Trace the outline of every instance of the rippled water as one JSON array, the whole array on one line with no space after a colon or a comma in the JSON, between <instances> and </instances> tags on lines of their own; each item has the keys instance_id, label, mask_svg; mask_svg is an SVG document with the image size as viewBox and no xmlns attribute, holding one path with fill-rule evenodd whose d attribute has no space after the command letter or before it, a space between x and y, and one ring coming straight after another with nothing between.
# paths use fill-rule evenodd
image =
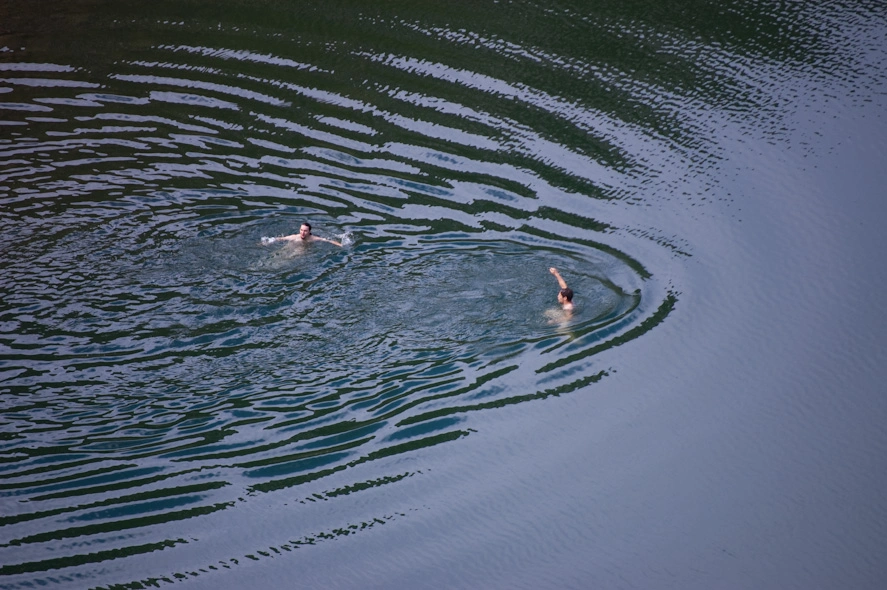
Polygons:
<instances>
[{"instance_id":1,"label":"rippled water","mask_svg":"<svg viewBox=\"0 0 887 590\"><path fill-rule=\"evenodd\" d=\"M777 231L760 225L797 194L798 172L784 179L769 153L793 162L795 172L833 152L824 121L884 108L885 9L878 3L694 5L485 3L444 7L210 3L190 2L146 7L70 1L50 19L16 1L0 38L0 442L0 586L149 587L178 583L276 587L296 577L307 587L559 587L705 586L726 579L733 588L756 578L721 561L736 548L719 540L715 578L690 575L675 562L713 563L697 553L675 560L659 546L639 569L628 559L647 543L612 539L637 525L603 518L643 486L652 486L643 506L684 478L625 480L624 466L605 468L610 484L588 483L594 455L574 456L578 449L602 444L627 464L648 463L615 442L631 431L652 450L686 427L662 419L657 432L638 429L658 391L673 409L701 402L694 429L718 424L736 397L712 406L710 371L727 376L753 361L706 358L724 342L755 350L769 315L745 315L755 270L779 267L750 258L774 236L811 235L823 217L803 213ZM573 315L559 310L550 266L557 266L577 295ZM301 245L266 239L294 233L307 220L316 235L344 242ZM745 374L768 374L775 391L787 391L775 374L791 365L772 357ZM544 448L555 448L558 475L530 469ZM752 535L748 516L735 516L727 527ZM863 537L873 552L884 538L879 528ZM794 282L783 274L773 293L785 297ZM763 183L774 201L750 197ZM869 150L876 170L884 140ZM706 464L704 450L680 456ZM886 449L882 430L870 452ZM757 578L764 587L784 577Z\"/></svg>"}]
</instances>

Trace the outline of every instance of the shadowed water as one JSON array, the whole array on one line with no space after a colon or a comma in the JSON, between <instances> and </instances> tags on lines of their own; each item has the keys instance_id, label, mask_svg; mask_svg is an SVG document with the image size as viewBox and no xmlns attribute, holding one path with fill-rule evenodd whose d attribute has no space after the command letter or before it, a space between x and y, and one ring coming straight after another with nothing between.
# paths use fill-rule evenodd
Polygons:
<instances>
[{"instance_id":1,"label":"shadowed water","mask_svg":"<svg viewBox=\"0 0 887 590\"><path fill-rule=\"evenodd\" d=\"M798 341L795 326L807 321L773 309L818 273L811 268L794 277L780 266L803 236L847 232L812 195L808 209L790 209L808 170L835 151L826 122L884 110L885 10L877 3L707 5L475 3L447 7L212 3L113 4L70 2L47 20L29 4L12 2L0 38L0 587L153 587L177 583L237 587L286 584L297 571L306 587L615 587L743 586L755 577L695 547L679 557L668 550L689 536L706 547L732 544L656 520L673 511L686 522L723 520L731 540L759 534L755 518L679 501L695 492L716 497L731 485L698 485L678 468L662 479L636 466L707 463L706 449L725 454L767 447L766 416L794 417L797 400L763 409L806 374L808 360L831 348L832 334L813 337L802 355L770 342ZM767 381L744 392L765 417L705 436L725 412L742 417L744 379ZM741 472L763 486L772 469L731 460L702 481L726 482ZM789 548L782 562L753 586L803 578ZM551 266L559 269L577 295L573 314L559 309ZM296 232L303 221L342 245L269 240ZM883 518L864 513L875 530L859 536L864 556L883 545ZM664 545L613 538L656 521ZM660 572L684 561L710 565L715 577ZM850 567L859 586L876 586L884 567ZM806 411L825 418L832 388L824 384ZM860 473L885 446L882 428L859 461ZM883 158L883 138L870 147L866 178ZM798 433L787 446L807 458L811 440ZM856 355L867 366L880 367L875 343ZM884 404L859 394L869 417L883 416ZM678 482L688 482L661 511L651 509ZM603 462L587 449L610 448L614 463ZM734 508L770 496L734 496ZM843 555L833 558L834 572L855 561ZM643 548L647 570L629 559ZM862 279L883 286L882 270ZM650 486L631 509L620 505ZM669 408L651 427L658 403Z\"/></svg>"}]
</instances>

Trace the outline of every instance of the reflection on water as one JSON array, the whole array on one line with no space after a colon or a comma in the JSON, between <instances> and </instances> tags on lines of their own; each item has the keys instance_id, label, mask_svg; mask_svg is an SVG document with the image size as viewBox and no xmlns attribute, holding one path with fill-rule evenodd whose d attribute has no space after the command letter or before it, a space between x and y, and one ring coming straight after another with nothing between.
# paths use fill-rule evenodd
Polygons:
<instances>
[{"instance_id":1,"label":"reflection on water","mask_svg":"<svg viewBox=\"0 0 887 590\"><path fill-rule=\"evenodd\" d=\"M151 46L115 58L110 66L7 60L3 150L9 199L4 214L4 370L5 496L12 509L4 519L4 575L88 569L90 564L189 544L186 520L214 518L256 494L291 489L384 457L412 452L468 435L467 414L577 390L606 374L589 357L639 330L664 295L638 260L605 243L607 224L595 220L596 175L611 176L594 158L525 123L475 109L461 92L429 86L414 57L395 61L373 51L358 58L381 74L368 95L342 83L335 51L309 64L267 33L257 35L274 51L228 48L208 29L197 44L172 25ZM556 290L546 269L555 262L578 293L582 314L550 321ZM278 243L267 238L292 233L310 219L317 235L341 237L344 245ZM405 475L383 474L347 485L349 493L398 481ZM165 523L183 523L171 538ZM653 303L641 306L644 288ZM328 488L326 499L345 492Z\"/></svg>"},{"instance_id":2,"label":"reflection on water","mask_svg":"<svg viewBox=\"0 0 887 590\"><path fill-rule=\"evenodd\" d=\"M657 220L729 198L714 191L721 126L755 110L748 134L777 133L789 113L769 84L783 75L834 65L807 8L674 11L660 6L492 6L470 11L400 7L396 13L350 5L334 10L264 5L251 9L169 5L156 14L124 4L101 9L86 1L67 5L60 31L22 3L0 41L0 267L0 405L1 572L9 588L45 584L104 586L133 581L151 586L237 562L213 553L147 575L102 569L158 553L180 555L209 526L238 526L237 509L283 489L312 503L402 483L417 470L356 471L393 457L408 456L474 433L497 408L586 390L609 373L595 355L647 335L665 321L680 299L672 264L691 258L694 247ZM284 550L370 529L394 518L370 513L342 529L331 523L291 538ZM297 245L268 239L296 232L303 221L344 245ZM556 264L576 293L577 310L569 317L556 306L551 266ZM826 21L877 10L865 5L828 11ZM693 172L702 178L699 192L683 185ZM270 549L252 546L233 548L246 554Z\"/></svg>"}]
</instances>

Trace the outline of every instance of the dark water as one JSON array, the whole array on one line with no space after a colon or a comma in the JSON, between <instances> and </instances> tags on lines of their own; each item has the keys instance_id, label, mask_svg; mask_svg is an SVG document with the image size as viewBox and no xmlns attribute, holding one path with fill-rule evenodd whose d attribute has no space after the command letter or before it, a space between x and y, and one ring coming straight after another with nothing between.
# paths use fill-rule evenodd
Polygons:
<instances>
[{"instance_id":1,"label":"dark water","mask_svg":"<svg viewBox=\"0 0 887 590\"><path fill-rule=\"evenodd\" d=\"M880 588L887 582L885 343L885 204L887 10L882 2L598 3L471 2L446 5L260 2L110 3L80 0L54 7L8 0L0 10L0 588L224 587L375 588ZM269 243L266 238L295 233L302 222L344 245ZM557 307L555 265L576 292L576 311L568 317Z\"/></svg>"}]
</instances>

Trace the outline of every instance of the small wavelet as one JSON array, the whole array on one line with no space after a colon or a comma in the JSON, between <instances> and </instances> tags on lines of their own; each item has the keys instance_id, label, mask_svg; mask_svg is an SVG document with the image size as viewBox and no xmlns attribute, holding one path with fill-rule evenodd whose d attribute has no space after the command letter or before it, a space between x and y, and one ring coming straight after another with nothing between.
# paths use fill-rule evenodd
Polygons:
<instances>
[{"instance_id":1,"label":"small wavelet","mask_svg":"<svg viewBox=\"0 0 887 590\"><path fill-rule=\"evenodd\" d=\"M342 245L346 247L351 246L355 244L355 237L353 232L345 232L336 236L340 241Z\"/></svg>"}]
</instances>

